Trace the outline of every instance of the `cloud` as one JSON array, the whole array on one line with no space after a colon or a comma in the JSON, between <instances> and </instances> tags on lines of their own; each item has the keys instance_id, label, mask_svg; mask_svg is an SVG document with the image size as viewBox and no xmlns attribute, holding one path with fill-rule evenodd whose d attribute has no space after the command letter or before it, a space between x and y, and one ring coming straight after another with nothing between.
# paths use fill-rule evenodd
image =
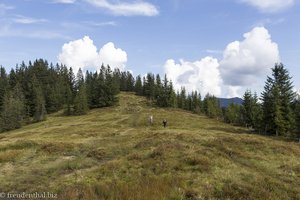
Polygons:
<instances>
[{"instance_id":1,"label":"cloud","mask_svg":"<svg viewBox=\"0 0 300 200\"><path fill-rule=\"evenodd\" d=\"M127 61L127 53L121 49L119 48L115 48L114 43L110 42L109 42L102 47L99 52L99 61L104 64L106 65L108 64L113 68L117 67L124 70L125 64Z\"/></svg>"},{"instance_id":2,"label":"cloud","mask_svg":"<svg viewBox=\"0 0 300 200\"><path fill-rule=\"evenodd\" d=\"M4 25L0 27L0 37L17 37L24 38L43 39L66 39L70 39L70 37L66 35L59 32L54 31L42 30L33 30L35 29L28 30L24 30L17 28L13 27L9 24L4 24Z\"/></svg>"},{"instance_id":3,"label":"cloud","mask_svg":"<svg viewBox=\"0 0 300 200\"><path fill-rule=\"evenodd\" d=\"M8 10L11 10L15 8L12 6L7 5L2 3L0 3L0 15L6 14L4 13Z\"/></svg>"},{"instance_id":4,"label":"cloud","mask_svg":"<svg viewBox=\"0 0 300 200\"><path fill-rule=\"evenodd\" d=\"M267 76L270 72L270 68L272 68L276 62L280 62L280 57L278 47L278 45L272 41L268 30L263 27L256 27L249 32L244 34L244 39L241 41L236 41L229 43L223 52L223 58L219 61L212 57L206 57L198 61L193 62L181 61L177 64L171 59L166 62L164 66L165 72L173 81L176 89L180 89L181 86L185 86L188 91L197 90L204 96L208 92L217 96L222 95L222 96L231 97L242 96L246 89L250 88L258 92L263 88L264 82Z\"/></svg>"},{"instance_id":5,"label":"cloud","mask_svg":"<svg viewBox=\"0 0 300 200\"><path fill-rule=\"evenodd\" d=\"M209 93L217 96L221 95L221 85L222 81L220 75L219 68L219 64L217 59L210 57L206 57L198 61L192 62L187 62L182 60L177 64L173 59L167 60L164 66L165 72L167 74L168 78L172 80L176 90L180 90L181 87L185 87L189 93L190 92L196 90L200 92L201 94L205 94Z\"/></svg>"},{"instance_id":6,"label":"cloud","mask_svg":"<svg viewBox=\"0 0 300 200\"><path fill-rule=\"evenodd\" d=\"M208 49L204 51L207 53L212 54L223 54L223 51L221 50Z\"/></svg>"},{"instance_id":7,"label":"cloud","mask_svg":"<svg viewBox=\"0 0 300 200\"><path fill-rule=\"evenodd\" d=\"M275 12L280 11L292 6L294 4L295 0L241 0L241 2L242 2L257 8L261 11L264 12Z\"/></svg>"},{"instance_id":8,"label":"cloud","mask_svg":"<svg viewBox=\"0 0 300 200\"><path fill-rule=\"evenodd\" d=\"M99 22L87 21L85 22L84 23L84 24L92 26L100 27L105 26L117 26L117 23L114 21Z\"/></svg>"},{"instance_id":9,"label":"cloud","mask_svg":"<svg viewBox=\"0 0 300 200\"><path fill-rule=\"evenodd\" d=\"M78 71L79 68L93 67L94 68L100 68L102 64L109 65L113 68L117 67L124 70L127 59L127 53L120 48L116 48L112 42L105 44L98 52L97 48L94 44L93 40L91 40L88 36L84 36L83 38L78 40L72 41L63 45L62 50L58 57L59 61L64 64L74 69L74 71Z\"/></svg>"},{"instance_id":10,"label":"cloud","mask_svg":"<svg viewBox=\"0 0 300 200\"><path fill-rule=\"evenodd\" d=\"M263 19L255 23L256 24L252 27L264 26L269 25L277 25L282 23L285 22L285 18L274 19L266 18L267 19Z\"/></svg>"},{"instance_id":11,"label":"cloud","mask_svg":"<svg viewBox=\"0 0 300 200\"><path fill-rule=\"evenodd\" d=\"M13 22L21 24L33 24L46 22L49 20L43 19L39 19L28 17L27 17L20 15L16 15L16 17L12 19L13 21Z\"/></svg>"},{"instance_id":12,"label":"cloud","mask_svg":"<svg viewBox=\"0 0 300 200\"><path fill-rule=\"evenodd\" d=\"M265 77L269 69L274 66L275 63L280 61L278 46L276 43L272 42L271 36L266 28L262 27L257 27L249 32L244 34L244 41L236 41L228 44L223 54L223 59L220 63L220 69L224 84L232 86L247 86L251 85L256 82L260 79Z\"/></svg>"},{"instance_id":13,"label":"cloud","mask_svg":"<svg viewBox=\"0 0 300 200\"><path fill-rule=\"evenodd\" d=\"M72 4L76 2L76 0L53 0L53 3L59 3L68 4Z\"/></svg>"},{"instance_id":14,"label":"cloud","mask_svg":"<svg viewBox=\"0 0 300 200\"><path fill-rule=\"evenodd\" d=\"M158 10L154 5L147 2L141 1L136 1L131 3L127 2L123 2L119 1L115 3L111 3L107 0L85 0L89 3L97 7L101 8L106 9L112 13L112 14L120 16L133 16L137 15L148 16L155 16L159 14Z\"/></svg>"}]
</instances>

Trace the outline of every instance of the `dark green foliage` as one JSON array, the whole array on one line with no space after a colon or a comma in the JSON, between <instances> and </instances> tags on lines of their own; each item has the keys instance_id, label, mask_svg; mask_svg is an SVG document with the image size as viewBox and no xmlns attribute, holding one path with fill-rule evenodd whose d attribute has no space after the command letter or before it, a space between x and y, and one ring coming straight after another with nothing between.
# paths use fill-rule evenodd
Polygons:
<instances>
[{"instance_id":1,"label":"dark green foliage","mask_svg":"<svg viewBox=\"0 0 300 200\"><path fill-rule=\"evenodd\" d=\"M256 93L252 94L250 90L247 90L244 95L243 97L242 114L242 123L247 127L251 127L255 129L256 130L261 131L262 123L261 124L262 117L262 113L261 106L258 101L258 99Z\"/></svg>"},{"instance_id":2,"label":"dark green foliage","mask_svg":"<svg viewBox=\"0 0 300 200\"><path fill-rule=\"evenodd\" d=\"M5 68L4 69L1 65L0 68L0 112L3 104L5 94L8 89L8 78L6 73Z\"/></svg>"},{"instance_id":3,"label":"dark green foliage","mask_svg":"<svg viewBox=\"0 0 300 200\"><path fill-rule=\"evenodd\" d=\"M87 98L86 87L84 83L79 85L79 89L76 95L74 102L74 114L77 115L82 115L87 113L88 109L88 103Z\"/></svg>"},{"instance_id":4,"label":"dark green foliage","mask_svg":"<svg viewBox=\"0 0 300 200\"><path fill-rule=\"evenodd\" d=\"M299 95L295 104L295 110L294 108L295 117L296 133L299 138L300 138L300 97Z\"/></svg>"},{"instance_id":5,"label":"dark green foliage","mask_svg":"<svg viewBox=\"0 0 300 200\"><path fill-rule=\"evenodd\" d=\"M176 95L174 91L172 82L168 81L166 74L162 84L160 77L158 74L156 77L155 94L156 104L161 107L175 107L176 105Z\"/></svg>"},{"instance_id":6,"label":"dark green foliage","mask_svg":"<svg viewBox=\"0 0 300 200\"><path fill-rule=\"evenodd\" d=\"M283 64L276 64L272 71L272 77L268 77L264 88L264 92L262 93L263 109L263 121L265 125L265 133L276 135L282 135L286 136L289 135L293 127L293 117L291 107L291 105L294 99L295 95L292 89L293 89L292 83L288 71L284 68Z\"/></svg>"},{"instance_id":7,"label":"dark green foliage","mask_svg":"<svg viewBox=\"0 0 300 200\"><path fill-rule=\"evenodd\" d=\"M39 59L26 65L24 62L19 66L11 70L9 75L7 75L4 68L0 67L0 93L1 131L9 130L20 127L23 124L45 120L47 113L55 112L63 108L66 115L77 115L87 113L88 107L93 108L115 105L118 101L116 97L120 89L120 76L113 74L109 67L102 66L100 73L87 73L85 78L81 69L78 71L76 79L72 69L62 65L57 64L54 66L51 62L50 66L46 60ZM129 72L122 72L126 79L126 87L128 91L134 91L134 79ZM13 95L19 90L23 95ZM4 104L4 97L5 99L5 107ZM18 90L14 88L19 88Z\"/></svg>"},{"instance_id":8,"label":"dark green foliage","mask_svg":"<svg viewBox=\"0 0 300 200\"><path fill-rule=\"evenodd\" d=\"M143 96L143 88L141 76L140 75L136 77L136 80L134 90L136 94L141 96L142 94Z\"/></svg>"},{"instance_id":9,"label":"dark green foliage","mask_svg":"<svg viewBox=\"0 0 300 200\"><path fill-rule=\"evenodd\" d=\"M83 73L80 67L79 69L76 76L75 85L75 92L77 92L81 86L82 85L84 84L84 78Z\"/></svg>"},{"instance_id":10,"label":"dark green foliage","mask_svg":"<svg viewBox=\"0 0 300 200\"><path fill-rule=\"evenodd\" d=\"M2 108L0 119L0 131L5 131L12 130L18 128L20 128L25 117L24 97L22 90L19 84L17 83L12 91L7 92L4 97L3 99L3 103Z\"/></svg>"},{"instance_id":11,"label":"dark green foliage","mask_svg":"<svg viewBox=\"0 0 300 200\"><path fill-rule=\"evenodd\" d=\"M120 89L120 80L119 73L115 71L114 74L111 70L109 66L104 68L103 64L100 70L100 73L97 72L93 73L87 72L86 75L86 87L87 99L89 107L90 108L98 108L110 106L115 105L118 101L117 97L115 96L119 93Z\"/></svg>"},{"instance_id":12,"label":"dark green foliage","mask_svg":"<svg viewBox=\"0 0 300 200\"><path fill-rule=\"evenodd\" d=\"M65 93L65 99L64 114L67 115L72 115L73 113L73 95L71 89L68 87L67 86Z\"/></svg>"},{"instance_id":13,"label":"dark green foliage","mask_svg":"<svg viewBox=\"0 0 300 200\"><path fill-rule=\"evenodd\" d=\"M153 100L155 99L155 81L154 74L150 73L149 72L144 80L143 87L143 91L144 91L143 93L148 99Z\"/></svg>"},{"instance_id":14,"label":"dark green foliage","mask_svg":"<svg viewBox=\"0 0 300 200\"><path fill-rule=\"evenodd\" d=\"M42 121L46 119L46 115L47 113L45 105L45 100L43 92L42 87L37 79L33 75L32 82L33 98L33 102L32 100L34 107L33 116L33 120L36 122Z\"/></svg>"},{"instance_id":15,"label":"dark green foliage","mask_svg":"<svg viewBox=\"0 0 300 200\"><path fill-rule=\"evenodd\" d=\"M140 75L135 80L130 72L116 69L112 72L109 66L102 65L99 71L93 73L87 71L84 78L81 68L77 73L76 78L72 69L57 63L55 67L51 62L50 66L46 60L39 59L31 62L27 65L23 62L7 75L4 68L0 66L0 93L1 131L14 129L19 127L23 124L44 120L46 117L46 113L52 113L64 108L64 114L69 115L78 115L85 114L89 108L98 108L116 105L118 101L117 94L121 91L133 91L138 95L146 96L152 103L160 107L175 107L183 109L199 114L204 114L212 118L222 119L226 122L242 125L253 128L257 131L280 135L288 136L295 132L299 134L300 130L300 111L299 100L295 101L291 79L287 71L282 64L276 64L273 70L272 77L268 77L262 96L262 103L259 103L256 93L252 94L251 91L246 91L244 95L244 101L241 107L234 104L230 105L226 108L221 109L217 98L208 94L202 102L201 94L196 91L188 92L184 87L176 94L173 87L172 81L168 80L167 76L162 80L159 74L156 75L149 73L142 79Z\"/></svg>"},{"instance_id":16,"label":"dark green foliage","mask_svg":"<svg viewBox=\"0 0 300 200\"><path fill-rule=\"evenodd\" d=\"M221 115L222 111L219 105L219 101L218 100L215 96L210 96L212 95L207 94L204 99L203 102L203 109L205 113L208 117L215 118L219 118Z\"/></svg>"},{"instance_id":17,"label":"dark green foliage","mask_svg":"<svg viewBox=\"0 0 300 200\"><path fill-rule=\"evenodd\" d=\"M228 123L236 124L240 124L241 122L241 106L233 103L232 103L226 108L225 113L225 121Z\"/></svg>"},{"instance_id":18,"label":"dark green foliage","mask_svg":"<svg viewBox=\"0 0 300 200\"><path fill-rule=\"evenodd\" d=\"M9 85L11 89L14 88L17 83L17 76L14 69L13 68L10 72L9 77Z\"/></svg>"}]
</instances>

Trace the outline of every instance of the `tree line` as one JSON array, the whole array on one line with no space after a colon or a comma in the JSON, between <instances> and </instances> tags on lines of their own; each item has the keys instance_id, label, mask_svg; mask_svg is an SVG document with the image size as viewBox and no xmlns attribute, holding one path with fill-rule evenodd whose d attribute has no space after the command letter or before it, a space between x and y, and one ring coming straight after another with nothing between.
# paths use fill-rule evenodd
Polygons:
<instances>
[{"instance_id":1,"label":"tree line","mask_svg":"<svg viewBox=\"0 0 300 200\"><path fill-rule=\"evenodd\" d=\"M184 87L179 91L175 92L172 82L165 76L162 82L160 76L149 73L144 77L138 76L135 82L135 91L137 95L145 96L160 107L172 107L187 110L199 114L204 114L209 117L218 119L223 121L229 123L250 128L260 134L281 136L288 137L300 137L300 96L293 91L292 77L282 63L278 63L273 67L271 76L268 76L264 86L264 90L260 97L256 93L249 90L244 92L242 105L232 103L227 107L221 107L218 98L207 93L202 100L201 94L196 91L192 91L191 93L187 93Z\"/></svg>"},{"instance_id":2,"label":"tree line","mask_svg":"<svg viewBox=\"0 0 300 200\"><path fill-rule=\"evenodd\" d=\"M23 125L46 120L47 113L48 114L62 110L64 115L79 115L86 114L89 109L111 106L118 102L116 96L119 92L121 83L123 80L124 73L118 70L112 71L109 66L105 67L103 65L99 71L93 73L87 71L85 77L81 69L75 75L72 69L63 65L48 63L46 60L40 59L26 65L24 62L7 73L4 67L0 67L0 132L7 131L19 128Z\"/></svg>"},{"instance_id":3,"label":"tree line","mask_svg":"<svg viewBox=\"0 0 300 200\"><path fill-rule=\"evenodd\" d=\"M300 98L293 91L293 87L289 73L282 64L276 64L272 70L272 76L268 77L261 97L249 90L244 93L242 105L232 104L225 108L221 108L219 100L214 95L206 94L203 99L199 92L195 91L188 93L184 87L179 91L175 91L172 81L165 75L162 80L159 74L155 75L150 73L143 77L139 74L135 79L130 72L117 69L112 71L110 67L102 65L99 71L93 72L86 71L85 76L80 68L75 76L72 68L59 64L54 65L42 59L31 62L27 65L23 62L14 69L7 73L3 67L0 67L0 131L6 131L18 128L26 124L42 121L46 119L47 114L62 110L64 115L79 115L86 114L89 109L98 108L116 105L118 102L117 94L121 91L135 92L135 94L147 97L154 105L161 107L170 107L184 109L199 114L204 114L211 118L216 118L232 124L249 127L262 134L288 136L300 136Z\"/></svg>"}]
</instances>

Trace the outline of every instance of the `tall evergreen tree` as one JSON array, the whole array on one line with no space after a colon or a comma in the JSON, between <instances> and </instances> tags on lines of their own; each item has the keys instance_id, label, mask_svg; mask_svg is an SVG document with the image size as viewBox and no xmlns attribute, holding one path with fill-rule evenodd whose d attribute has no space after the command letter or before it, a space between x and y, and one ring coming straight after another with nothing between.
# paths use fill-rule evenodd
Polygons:
<instances>
[{"instance_id":1,"label":"tall evergreen tree","mask_svg":"<svg viewBox=\"0 0 300 200\"><path fill-rule=\"evenodd\" d=\"M178 93L177 98L178 108L184 109L185 108L186 96L186 91L184 87L182 87L180 93Z\"/></svg>"},{"instance_id":2,"label":"tall evergreen tree","mask_svg":"<svg viewBox=\"0 0 300 200\"><path fill-rule=\"evenodd\" d=\"M296 102L295 111L295 118L296 130L296 134L300 139L300 98L299 96Z\"/></svg>"},{"instance_id":3,"label":"tall evergreen tree","mask_svg":"<svg viewBox=\"0 0 300 200\"><path fill-rule=\"evenodd\" d=\"M73 95L71 89L68 87L67 86L65 93L65 98L64 113L66 115L72 115L73 113Z\"/></svg>"},{"instance_id":4,"label":"tall evergreen tree","mask_svg":"<svg viewBox=\"0 0 300 200\"><path fill-rule=\"evenodd\" d=\"M263 121L265 125L265 132L269 134L284 135L288 135L291 131L293 123L293 117L291 108L291 104L294 99L295 95L293 91L293 86L288 71L284 68L283 64L275 64L275 66L272 70L272 77L268 77L264 88L264 92L262 93L263 109Z\"/></svg>"},{"instance_id":5,"label":"tall evergreen tree","mask_svg":"<svg viewBox=\"0 0 300 200\"><path fill-rule=\"evenodd\" d=\"M225 113L225 121L229 123L238 124L240 124L241 120L241 110L240 106L233 103L232 103L226 108Z\"/></svg>"},{"instance_id":6,"label":"tall evergreen tree","mask_svg":"<svg viewBox=\"0 0 300 200\"><path fill-rule=\"evenodd\" d=\"M24 97L22 90L19 84L17 83L13 90L9 92L5 93L5 95L3 99L2 112L1 110L0 121L0 131L6 131L15 129L21 127L25 116Z\"/></svg>"},{"instance_id":7,"label":"tall evergreen tree","mask_svg":"<svg viewBox=\"0 0 300 200\"><path fill-rule=\"evenodd\" d=\"M254 93L254 96L250 90L247 90L244 94L243 98L242 111L242 118L243 124L247 127L251 127L255 129L260 131L261 130L261 126L262 114L261 107L258 101L257 95L258 94Z\"/></svg>"},{"instance_id":8,"label":"tall evergreen tree","mask_svg":"<svg viewBox=\"0 0 300 200\"><path fill-rule=\"evenodd\" d=\"M74 114L77 115L82 115L87 113L88 109L88 103L87 98L86 87L84 83L83 83L79 85L79 88L74 101Z\"/></svg>"},{"instance_id":9,"label":"tall evergreen tree","mask_svg":"<svg viewBox=\"0 0 300 200\"><path fill-rule=\"evenodd\" d=\"M144 90L144 94L148 99L153 100L154 100L155 96L155 79L153 74L152 73L148 73L145 80L143 84Z\"/></svg>"},{"instance_id":10,"label":"tall evergreen tree","mask_svg":"<svg viewBox=\"0 0 300 200\"><path fill-rule=\"evenodd\" d=\"M79 69L76 76L75 83L75 88L76 92L78 91L82 84L84 84L84 78L83 73L80 67Z\"/></svg>"},{"instance_id":11,"label":"tall evergreen tree","mask_svg":"<svg viewBox=\"0 0 300 200\"><path fill-rule=\"evenodd\" d=\"M127 91L133 92L134 91L135 81L135 80L132 74L128 71L126 72L127 76L126 74L127 80Z\"/></svg>"},{"instance_id":12,"label":"tall evergreen tree","mask_svg":"<svg viewBox=\"0 0 300 200\"><path fill-rule=\"evenodd\" d=\"M5 68L1 66L0 67L0 112L3 104L4 97L6 92L9 88L8 87L8 79Z\"/></svg>"},{"instance_id":13,"label":"tall evergreen tree","mask_svg":"<svg viewBox=\"0 0 300 200\"><path fill-rule=\"evenodd\" d=\"M37 122L42 121L46 119L46 115L47 113L45 105L47 105L46 104L42 88L38 80L37 80L34 75L33 80L33 95L34 111L33 118L35 122Z\"/></svg>"},{"instance_id":14,"label":"tall evergreen tree","mask_svg":"<svg viewBox=\"0 0 300 200\"><path fill-rule=\"evenodd\" d=\"M220 107L218 99L214 96L212 96L209 94L207 94L204 99L203 102L203 108L205 113L208 117L215 118L219 118L221 115L222 111Z\"/></svg>"},{"instance_id":15,"label":"tall evergreen tree","mask_svg":"<svg viewBox=\"0 0 300 200\"><path fill-rule=\"evenodd\" d=\"M142 80L140 75L139 74L136 78L135 86L135 90L134 88L136 94L141 96L142 94L143 96L143 89Z\"/></svg>"}]
</instances>

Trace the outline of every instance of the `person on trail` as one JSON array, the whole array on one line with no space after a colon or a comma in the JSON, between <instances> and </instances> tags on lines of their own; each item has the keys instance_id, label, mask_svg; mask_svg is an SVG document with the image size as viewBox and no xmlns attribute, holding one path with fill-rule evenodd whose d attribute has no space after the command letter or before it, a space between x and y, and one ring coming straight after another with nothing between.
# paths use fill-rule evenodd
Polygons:
<instances>
[{"instance_id":1,"label":"person on trail","mask_svg":"<svg viewBox=\"0 0 300 200\"><path fill-rule=\"evenodd\" d=\"M153 123L153 118L152 114L149 118L149 123L152 127Z\"/></svg>"},{"instance_id":2,"label":"person on trail","mask_svg":"<svg viewBox=\"0 0 300 200\"><path fill-rule=\"evenodd\" d=\"M166 128L167 124L167 120L165 119L164 118L163 123L164 128Z\"/></svg>"}]
</instances>

